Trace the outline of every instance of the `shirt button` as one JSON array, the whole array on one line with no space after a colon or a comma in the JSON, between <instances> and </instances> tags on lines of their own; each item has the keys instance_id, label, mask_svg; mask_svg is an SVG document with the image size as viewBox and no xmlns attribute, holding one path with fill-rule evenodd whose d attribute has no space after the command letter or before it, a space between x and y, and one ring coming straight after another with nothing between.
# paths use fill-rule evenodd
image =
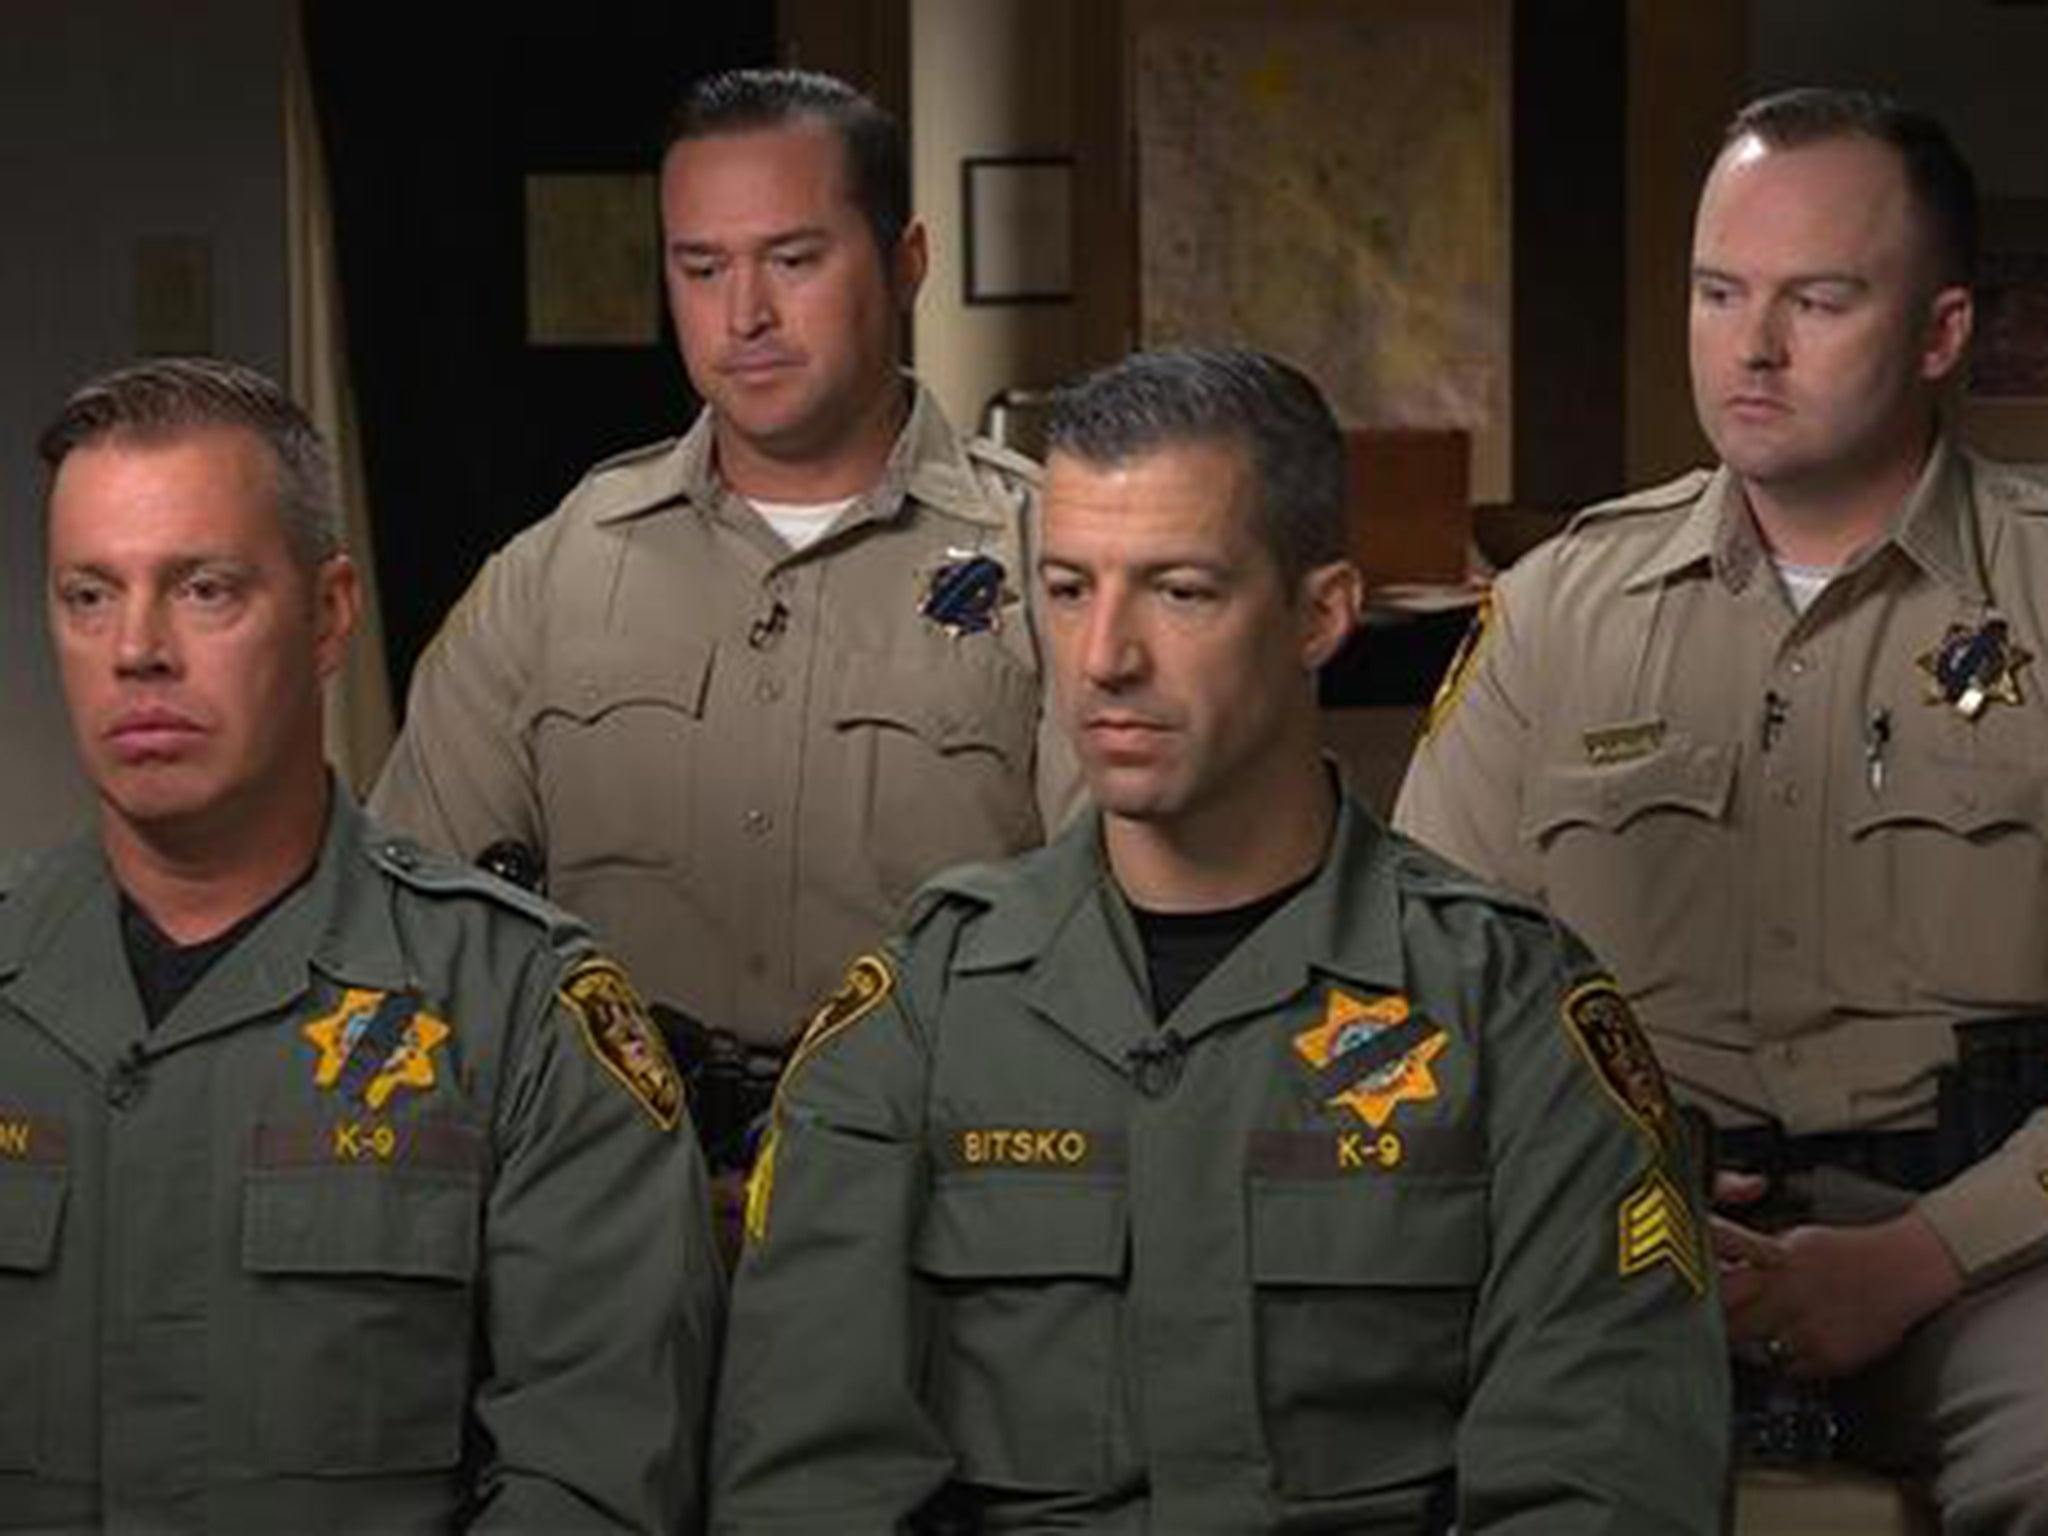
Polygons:
<instances>
[{"instance_id":1,"label":"shirt button","mask_svg":"<svg viewBox=\"0 0 2048 1536\"><path fill-rule=\"evenodd\" d=\"M756 807L745 812L743 819L743 824L748 832L757 835L762 835L769 831L773 825L772 816L766 811Z\"/></svg>"},{"instance_id":2,"label":"shirt button","mask_svg":"<svg viewBox=\"0 0 2048 1536\"><path fill-rule=\"evenodd\" d=\"M745 963L748 975L757 980L765 976L768 969L768 961L766 955L759 953L750 954Z\"/></svg>"},{"instance_id":3,"label":"shirt button","mask_svg":"<svg viewBox=\"0 0 2048 1536\"><path fill-rule=\"evenodd\" d=\"M757 682L755 692L758 700L765 703L774 703L782 697L783 685L777 678L764 678Z\"/></svg>"},{"instance_id":4,"label":"shirt button","mask_svg":"<svg viewBox=\"0 0 2048 1536\"><path fill-rule=\"evenodd\" d=\"M1767 935L1768 942L1772 948L1780 950L1789 950L1797 946L1797 934L1790 928L1780 926L1771 928Z\"/></svg>"},{"instance_id":5,"label":"shirt button","mask_svg":"<svg viewBox=\"0 0 2048 1536\"><path fill-rule=\"evenodd\" d=\"M1778 788L1777 797L1781 804L1788 806L1793 806L1797 804L1799 799L1798 786L1793 783L1785 783Z\"/></svg>"},{"instance_id":6,"label":"shirt button","mask_svg":"<svg viewBox=\"0 0 2048 1536\"><path fill-rule=\"evenodd\" d=\"M1785 1066L1796 1068L1802 1063L1802 1053L1800 1047L1795 1043L1787 1043L1781 1047L1779 1053L1781 1061Z\"/></svg>"},{"instance_id":7,"label":"shirt button","mask_svg":"<svg viewBox=\"0 0 2048 1536\"><path fill-rule=\"evenodd\" d=\"M1810 664L1807 657L1800 653L1794 653L1787 659L1786 666L1789 673L1794 676L1803 676L1809 669Z\"/></svg>"}]
</instances>

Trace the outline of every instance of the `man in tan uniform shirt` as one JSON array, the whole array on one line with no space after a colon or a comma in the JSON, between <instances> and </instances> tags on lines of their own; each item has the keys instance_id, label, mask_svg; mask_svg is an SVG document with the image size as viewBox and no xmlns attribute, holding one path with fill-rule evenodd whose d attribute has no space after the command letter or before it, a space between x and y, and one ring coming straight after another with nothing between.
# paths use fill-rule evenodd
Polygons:
<instances>
[{"instance_id":1,"label":"man in tan uniform shirt","mask_svg":"<svg viewBox=\"0 0 2048 1536\"><path fill-rule=\"evenodd\" d=\"M1973 181L1937 124L1867 96L1806 90L1762 101L1738 116L1701 196L1692 275L1691 357L1697 408L1722 466L1590 511L1501 579L1487 625L1453 666L1399 801L1396 824L1478 871L1546 901L1615 966L1675 1080L1726 1127L1782 1129L1795 1164L1871 1148L1923 1164L1922 1191L1879 1200L1860 1225L1823 1195L1811 1223L1771 1238L1728 1219L1716 1224L1731 1333L1799 1374L1838 1379L1874 1449L1931 1470L1949 1531L2048 1531L2048 1113L1963 1170L1926 1174L1939 1071L1956 1060L1958 1023L2048 1010L2048 677L2048 487L1965 452L1940 427L1936 392L1960 365L1972 325Z\"/></svg>"},{"instance_id":2,"label":"man in tan uniform shirt","mask_svg":"<svg viewBox=\"0 0 2048 1536\"><path fill-rule=\"evenodd\" d=\"M591 922L621 952L648 995L759 1045L781 1045L852 953L880 938L901 901L937 866L1036 846L1075 782L1064 747L1043 752L1036 634L1024 601L1037 470L1018 455L956 435L931 396L900 372L900 334L927 264L924 230L910 218L903 138L894 120L836 80L792 71L742 71L698 84L679 113L660 178L668 297L686 365L707 407L687 436L600 463L559 508L492 558L416 671L404 732L370 801L381 820L470 857L507 838L539 854L551 896Z\"/></svg>"}]
</instances>

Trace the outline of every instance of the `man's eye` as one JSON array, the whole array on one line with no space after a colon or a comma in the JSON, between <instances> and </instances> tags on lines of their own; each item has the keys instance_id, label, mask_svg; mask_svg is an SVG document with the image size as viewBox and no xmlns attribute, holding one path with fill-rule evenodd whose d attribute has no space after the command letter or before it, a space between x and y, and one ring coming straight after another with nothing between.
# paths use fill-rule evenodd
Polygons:
<instances>
[{"instance_id":1,"label":"man's eye","mask_svg":"<svg viewBox=\"0 0 2048 1536\"><path fill-rule=\"evenodd\" d=\"M815 266L820 259L818 251L802 250L776 253L771 259L776 269L785 272L797 272Z\"/></svg>"},{"instance_id":2,"label":"man's eye","mask_svg":"<svg viewBox=\"0 0 2048 1536\"><path fill-rule=\"evenodd\" d=\"M76 582L61 585L58 592L58 603L67 612L83 615L103 606L107 602L109 595L105 588L97 583Z\"/></svg>"},{"instance_id":3,"label":"man's eye","mask_svg":"<svg viewBox=\"0 0 2048 1536\"><path fill-rule=\"evenodd\" d=\"M1213 600L1215 593L1209 587L1185 583L1167 583L1160 586L1161 593L1169 603L1179 606L1194 606Z\"/></svg>"},{"instance_id":4,"label":"man's eye","mask_svg":"<svg viewBox=\"0 0 2048 1536\"><path fill-rule=\"evenodd\" d=\"M181 585L180 592L187 600L204 607L218 606L231 600L236 594L236 587L231 581L217 575L199 574L187 578Z\"/></svg>"},{"instance_id":5,"label":"man's eye","mask_svg":"<svg viewBox=\"0 0 2048 1536\"><path fill-rule=\"evenodd\" d=\"M719 267L715 261L699 258L685 258L677 261L676 266L680 274L685 281L696 283L709 281L717 275Z\"/></svg>"}]
</instances>

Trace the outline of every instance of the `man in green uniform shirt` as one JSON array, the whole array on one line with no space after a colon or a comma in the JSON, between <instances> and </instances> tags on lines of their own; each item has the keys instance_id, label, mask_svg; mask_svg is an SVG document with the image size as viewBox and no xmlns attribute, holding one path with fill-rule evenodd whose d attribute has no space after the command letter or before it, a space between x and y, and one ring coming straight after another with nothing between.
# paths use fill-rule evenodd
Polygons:
<instances>
[{"instance_id":1,"label":"man in green uniform shirt","mask_svg":"<svg viewBox=\"0 0 2048 1536\"><path fill-rule=\"evenodd\" d=\"M570 918L475 871L379 835L325 770L320 685L338 667L358 609L356 575L340 548L328 461L311 425L267 379L225 362L165 360L111 374L76 393L45 436L50 624L79 752L99 797L98 836L51 853L0 886L0 1529L301 1532L669 1530L690 1519L720 1299L701 1167L671 1063L625 978Z\"/></svg>"},{"instance_id":2,"label":"man in green uniform shirt","mask_svg":"<svg viewBox=\"0 0 2048 1536\"><path fill-rule=\"evenodd\" d=\"M1312 383L1257 353L1177 352L1138 356L1076 387L1054 413L1040 582L1059 708L1099 809L1047 851L938 878L896 941L857 960L798 1048L753 1187L715 1431L713 1529L791 1533L983 1530L1418 1532L1717 1532L1728 1416L1725 1371L1688 1159L1667 1096L1625 1004L1583 948L1534 909L1486 889L1384 830L1338 789L1320 750L1313 675L1355 625L1360 577L1342 553L1342 436Z\"/></svg>"}]
</instances>

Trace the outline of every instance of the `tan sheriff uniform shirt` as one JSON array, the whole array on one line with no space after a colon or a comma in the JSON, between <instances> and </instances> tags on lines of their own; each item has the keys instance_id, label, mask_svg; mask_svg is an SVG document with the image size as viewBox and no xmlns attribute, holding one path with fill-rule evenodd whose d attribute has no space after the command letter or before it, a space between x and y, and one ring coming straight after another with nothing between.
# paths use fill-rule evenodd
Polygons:
<instances>
[{"instance_id":1,"label":"tan sheriff uniform shirt","mask_svg":"<svg viewBox=\"0 0 2048 1536\"><path fill-rule=\"evenodd\" d=\"M647 995L760 1043L786 1040L853 952L880 939L903 899L940 865L1033 847L1075 791L1070 753L1042 737L1041 665L1026 597L1034 554L1036 467L995 445L959 438L921 387L882 480L809 549L792 553L759 515L717 479L708 413L685 437L601 463L554 512L492 557L416 670L405 727L370 802L382 822L471 858L497 839L520 839L544 856L551 897L592 923L624 960ZM923 612L933 574L978 554L1000 561L1007 579L991 625L952 634Z\"/></svg>"},{"instance_id":2,"label":"tan sheriff uniform shirt","mask_svg":"<svg viewBox=\"0 0 2048 1536\"><path fill-rule=\"evenodd\" d=\"M1849 564L1801 617L1793 612L1732 475L1703 473L1591 510L1501 579L1485 634L1453 670L1397 804L1396 824L1475 870L1546 902L1616 968L1680 1087L1728 1123L1775 1116L1793 1133L1931 1125L1938 1068L1955 1057L1954 1023L2048 1005L2048 487L1941 443L1888 537ZM2048 1243L2048 1114L2041 1114L1992 1156L1924 1199L1921 1207L1967 1271L1977 1272ZM1947 636L2005 620L2011 686L1972 717L1938 695L1930 671Z\"/></svg>"}]
</instances>

